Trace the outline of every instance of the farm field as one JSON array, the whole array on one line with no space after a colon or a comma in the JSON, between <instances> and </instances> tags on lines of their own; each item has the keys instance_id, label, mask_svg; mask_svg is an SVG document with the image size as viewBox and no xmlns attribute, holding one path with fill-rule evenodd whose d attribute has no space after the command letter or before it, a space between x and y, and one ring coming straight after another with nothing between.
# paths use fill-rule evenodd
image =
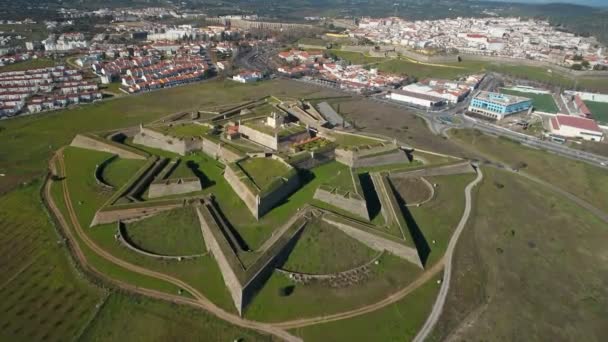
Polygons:
<instances>
[{"instance_id":1,"label":"farm field","mask_svg":"<svg viewBox=\"0 0 608 342\"><path fill-rule=\"evenodd\" d=\"M236 340L251 341L273 341L272 337L231 325L203 311L181 305L177 305L144 297L116 293L111 295L95 319L82 336L82 341L168 341L189 341L201 338L207 341L232 341Z\"/></svg>"},{"instance_id":2,"label":"farm field","mask_svg":"<svg viewBox=\"0 0 608 342\"><path fill-rule=\"evenodd\" d=\"M521 171L555 185L585 200L601 210L608 211L608 174L602 169L580 162L564 158L545 152L525 147L507 139L494 138L473 130L450 131L451 140L456 142L467 150L470 157L475 158L488 159L500 162L512 167L519 167Z\"/></svg>"},{"instance_id":3,"label":"farm field","mask_svg":"<svg viewBox=\"0 0 608 342\"><path fill-rule=\"evenodd\" d=\"M606 332L605 319L608 314L608 293L605 285L608 266L604 259L608 233L604 222L560 196L519 176L485 166L484 180L474 201L474 216L460 239L455 253L452 286L447 298L446 307L429 341L443 341L448 335L457 340L572 340L601 341Z\"/></svg>"},{"instance_id":4,"label":"farm field","mask_svg":"<svg viewBox=\"0 0 608 342\"><path fill-rule=\"evenodd\" d=\"M105 296L104 291L85 280L74 268L68 259L68 252L45 212L39 198L39 190L42 182L37 179L5 195L0 198L0 258L0 309L2 313L2 319L0 323L0 340L55 340L76 339L96 313L95 306L103 301Z\"/></svg>"},{"instance_id":5,"label":"farm field","mask_svg":"<svg viewBox=\"0 0 608 342\"><path fill-rule=\"evenodd\" d=\"M182 208L161 213L150 218L126 224L125 231L127 238L136 246L146 251L162 255L174 255L178 256L189 255L202 254L205 249L199 221L193 208Z\"/></svg>"},{"instance_id":6,"label":"farm field","mask_svg":"<svg viewBox=\"0 0 608 342\"><path fill-rule=\"evenodd\" d=\"M293 249L282 268L290 271L314 274L327 274L344 271L363 265L373 259L378 253L332 226L319 219L317 219L306 226Z\"/></svg>"},{"instance_id":7,"label":"farm field","mask_svg":"<svg viewBox=\"0 0 608 342\"><path fill-rule=\"evenodd\" d=\"M245 311L245 317L262 321L273 322L336 313L360 307L364 305L373 303L384 298L390 293L404 287L419 276L422 270L410 263L402 260L386 252L380 257L378 265L371 265L371 274L363 282L343 288L334 288L316 283L310 283L306 285L296 284L286 276L275 271ZM293 291L288 297L280 294L281 290L293 285Z\"/></svg>"},{"instance_id":8,"label":"farm field","mask_svg":"<svg viewBox=\"0 0 608 342\"><path fill-rule=\"evenodd\" d=\"M585 103L593 115L593 118L599 123L604 125L608 125L608 103L602 102L589 101L585 101Z\"/></svg>"},{"instance_id":9,"label":"farm field","mask_svg":"<svg viewBox=\"0 0 608 342\"><path fill-rule=\"evenodd\" d=\"M524 97L532 99L534 108L537 111L545 112L550 113L558 113L559 109L553 98L550 94L539 94L523 92L515 91L503 88L500 92L506 94Z\"/></svg>"}]
</instances>

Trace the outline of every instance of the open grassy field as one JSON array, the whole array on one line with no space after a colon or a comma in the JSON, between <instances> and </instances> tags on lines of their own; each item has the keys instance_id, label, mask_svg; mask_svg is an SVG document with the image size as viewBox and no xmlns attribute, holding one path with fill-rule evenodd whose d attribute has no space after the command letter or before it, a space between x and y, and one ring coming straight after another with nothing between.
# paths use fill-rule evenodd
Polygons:
<instances>
[{"instance_id":1,"label":"open grassy field","mask_svg":"<svg viewBox=\"0 0 608 342\"><path fill-rule=\"evenodd\" d=\"M363 265L373 259L378 253L357 241L334 227L329 225L321 220L317 219L306 226L296 245L282 268L292 271L315 274L328 274L343 271Z\"/></svg>"},{"instance_id":2,"label":"open grassy field","mask_svg":"<svg viewBox=\"0 0 608 342\"><path fill-rule=\"evenodd\" d=\"M340 189L344 191L356 191L353 179L353 173L350 168L344 165L340 164L342 167L337 172L334 176L326 180L325 185L326 185ZM358 177L358 176L355 172L355 176Z\"/></svg>"},{"instance_id":3,"label":"open grassy field","mask_svg":"<svg viewBox=\"0 0 608 342\"><path fill-rule=\"evenodd\" d=\"M606 125L608 125L608 103L603 102L585 101L585 103L593 115L593 118L601 124Z\"/></svg>"},{"instance_id":4,"label":"open grassy field","mask_svg":"<svg viewBox=\"0 0 608 342\"><path fill-rule=\"evenodd\" d=\"M585 200L601 210L608 211L608 173L604 170L585 163L564 158L542 151L525 147L510 140L499 138L494 138L472 130L450 131L451 140L457 142L467 150L470 157L497 161L512 167L518 167L524 172L557 186Z\"/></svg>"},{"instance_id":5,"label":"open grassy field","mask_svg":"<svg viewBox=\"0 0 608 342\"><path fill-rule=\"evenodd\" d=\"M532 99L534 108L537 111L545 112L550 113L558 113L559 109L552 96L548 94L539 94L523 92L516 91L502 88L500 91L501 93L523 97Z\"/></svg>"},{"instance_id":6,"label":"open grassy field","mask_svg":"<svg viewBox=\"0 0 608 342\"><path fill-rule=\"evenodd\" d=\"M347 341L356 342L379 341L411 341L425 321L439 290L438 277L431 280L401 300L377 311L348 319L289 330L293 333L301 337L306 341Z\"/></svg>"},{"instance_id":7,"label":"open grassy field","mask_svg":"<svg viewBox=\"0 0 608 342\"><path fill-rule=\"evenodd\" d=\"M256 332L235 327L205 312L185 306L180 306L139 296L131 296L120 294L113 294L108 300L100 311L96 320L91 324L82 337L82 341L159 341L193 341L197 340L214 341L274 341L271 336L262 335Z\"/></svg>"},{"instance_id":8,"label":"open grassy field","mask_svg":"<svg viewBox=\"0 0 608 342\"><path fill-rule=\"evenodd\" d=\"M0 322L0 340L11 341L24 340L57 340L76 339L95 314L95 306L101 302L104 297L103 291L84 280L69 261L65 244L61 242L42 206L39 196L40 181L36 180L0 198L0 285L0 310L2 318Z\"/></svg>"},{"instance_id":9,"label":"open grassy field","mask_svg":"<svg viewBox=\"0 0 608 342\"><path fill-rule=\"evenodd\" d=\"M33 59L21 62L11 64L0 67L0 72L19 71L40 68L44 68L56 65L55 64L55 61L45 58L40 58L38 59Z\"/></svg>"},{"instance_id":10,"label":"open grassy field","mask_svg":"<svg viewBox=\"0 0 608 342\"><path fill-rule=\"evenodd\" d=\"M337 50L331 49L333 50L327 50L328 55L334 55L353 64L364 64L375 63L383 61L383 58L374 57L368 56L358 52L354 52Z\"/></svg>"},{"instance_id":11,"label":"open grassy field","mask_svg":"<svg viewBox=\"0 0 608 342\"><path fill-rule=\"evenodd\" d=\"M103 170L102 176L105 181L116 188L117 188L125 184L145 163L146 162L142 160L130 159L116 158L110 162Z\"/></svg>"},{"instance_id":12,"label":"open grassy field","mask_svg":"<svg viewBox=\"0 0 608 342\"><path fill-rule=\"evenodd\" d=\"M46 161L54 150L69 143L75 134L83 132L103 131L136 125L143 122L148 122L175 112L195 110L220 104L237 102L269 94L303 97L317 97L334 96L338 93L331 90L285 80L243 85L233 82L212 81L167 89L157 92L123 97L71 109L7 120L0 123L0 139L4 147L0 150L0 173L5 173L6 177L0 177L0 194L22 181L44 173Z\"/></svg>"},{"instance_id":13,"label":"open grassy field","mask_svg":"<svg viewBox=\"0 0 608 342\"><path fill-rule=\"evenodd\" d=\"M341 288L332 288L326 285L318 283L312 283L305 285L297 285L286 276L275 271L264 287L260 291L246 310L245 317L263 321L279 321L335 313L355 308L372 303L384 298L389 294L405 286L422 273L419 268L390 254L386 253L379 260L379 265L372 265L372 272L369 278L361 283ZM288 296L280 296L280 290L288 286L295 286L293 292Z\"/></svg>"},{"instance_id":14,"label":"open grassy field","mask_svg":"<svg viewBox=\"0 0 608 342\"><path fill-rule=\"evenodd\" d=\"M289 170L288 166L280 161L269 158L249 158L239 162L239 165L260 189L264 189L276 179L285 175Z\"/></svg>"},{"instance_id":15,"label":"open grassy field","mask_svg":"<svg viewBox=\"0 0 608 342\"><path fill-rule=\"evenodd\" d=\"M427 65L409 60L405 59L389 59L377 65L379 70L390 73L402 74L415 77L419 79L428 78L438 78L453 79L484 71L485 64L482 62L475 62L473 61L457 63L441 63L440 66L436 65Z\"/></svg>"},{"instance_id":16,"label":"open grassy field","mask_svg":"<svg viewBox=\"0 0 608 342\"><path fill-rule=\"evenodd\" d=\"M130 241L143 250L154 253L164 255L189 255L200 254L204 252L204 242L200 227L199 221L193 208L182 208L161 213L150 218L127 224L125 228L126 234Z\"/></svg>"},{"instance_id":17,"label":"open grassy field","mask_svg":"<svg viewBox=\"0 0 608 342\"><path fill-rule=\"evenodd\" d=\"M452 284L443 314L430 341L444 341L448 335L455 340L482 340L486 341L507 340L569 340L602 341L607 334L605 320L608 315L608 299L606 251L608 232L606 224L581 208L559 196L519 176L490 168L484 168L484 180L474 201L474 216L459 241L454 260Z\"/></svg>"}]
</instances>

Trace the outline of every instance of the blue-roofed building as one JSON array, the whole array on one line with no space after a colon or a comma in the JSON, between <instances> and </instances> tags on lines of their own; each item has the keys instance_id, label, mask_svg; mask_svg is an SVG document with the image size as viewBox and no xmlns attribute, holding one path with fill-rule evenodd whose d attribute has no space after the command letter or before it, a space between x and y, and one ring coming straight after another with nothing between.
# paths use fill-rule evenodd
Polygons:
<instances>
[{"instance_id":1,"label":"blue-roofed building","mask_svg":"<svg viewBox=\"0 0 608 342\"><path fill-rule=\"evenodd\" d=\"M496 120L500 120L509 115L529 110L532 105L532 100L528 98L504 94L482 91L473 98L468 109L469 112L475 113Z\"/></svg>"}]
</instances>

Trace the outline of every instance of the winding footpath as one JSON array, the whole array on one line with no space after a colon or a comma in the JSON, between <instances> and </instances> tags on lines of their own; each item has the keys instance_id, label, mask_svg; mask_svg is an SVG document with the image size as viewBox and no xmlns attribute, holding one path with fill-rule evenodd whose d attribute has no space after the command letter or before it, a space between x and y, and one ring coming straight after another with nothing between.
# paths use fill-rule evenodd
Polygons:
<instances>
[{"instance_id":1,"label":"winding footpath","mask_svg":"<svg viewBox=\"0 0 608 342\"><path fill-rule=\"evenodd\" d=\"M428 336L437 322L442 312L450 286L453 254L459 238L469 218L472 206L472 196L471 191L483 178L483 174L480 168L477 168L477 176L475 180L467 185L465 189L465 208L464 213L456 229L450 240L444 256L445 265L442 285L431 312L425 323L414 339L414 342L423 342Z\"/></svg>"},{"instance_id":2,"label":"winding footpath","mask_svg":"<svg viewBox=\"0 0 608 342\"><path fill-rule=\"evenodd\" d=\"M218 317L234 325L274 335L286 341L293 342L301 342L301 339L288 333L284 330L268 324L247 320L219 308L193 287L178 279L162 273L149 270L117 258L100 247L92 240L88 236L82 228L75 213L71 200L66 182L62 181L62 189L66 207L73 231L53 199L51 191L52 180L48 180L45 185L45 199L58 222L62 226L67 238L72 242L71 246L76 257L82 265L97 275L109 280L120 288L159 299L163 299L171 302L192 305L203 309ZM104 259L121 267L142 275L165 281L189 292L195 299L191 299L158 291L137 287L116 279L110 278L90 264L75 238L74 232L90 249ZM63 158L63 149L60 149L50 162L51 169L55 170L54 161L59 162L60 174L66 177L65 166Z\"/></svg>"}]
</instances>

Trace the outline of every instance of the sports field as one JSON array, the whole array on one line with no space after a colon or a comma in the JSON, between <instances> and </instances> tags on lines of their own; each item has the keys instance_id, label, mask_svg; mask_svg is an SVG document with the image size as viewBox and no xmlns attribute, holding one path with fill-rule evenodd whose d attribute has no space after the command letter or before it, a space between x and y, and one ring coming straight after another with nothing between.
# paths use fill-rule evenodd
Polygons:
<instances>
[{"instance_id":1,"label":"sports field","mask_svg":"<svg viewBox=\"0 0 608 342\"><path fill-rule=\"evenodd\" d=\"M593 118L599 123L604 125L608 125L608 103L604 102L585 101L585 103L593 115Z\"/></svg>"},{"instance_id":2,"label":"sports field","mask_svg":"<svg viewBox=\"0 0 608 342\"><path fill-rule=\"evenodd\" d=\"M539 94L523 92L516 91L502 88L500 92L506 94L528 98L532 99L534 108L537 111L545 112L550 113L558 113L559 109L555 102L554 98L549 94Z\"/></svg>"}]
</instances>

